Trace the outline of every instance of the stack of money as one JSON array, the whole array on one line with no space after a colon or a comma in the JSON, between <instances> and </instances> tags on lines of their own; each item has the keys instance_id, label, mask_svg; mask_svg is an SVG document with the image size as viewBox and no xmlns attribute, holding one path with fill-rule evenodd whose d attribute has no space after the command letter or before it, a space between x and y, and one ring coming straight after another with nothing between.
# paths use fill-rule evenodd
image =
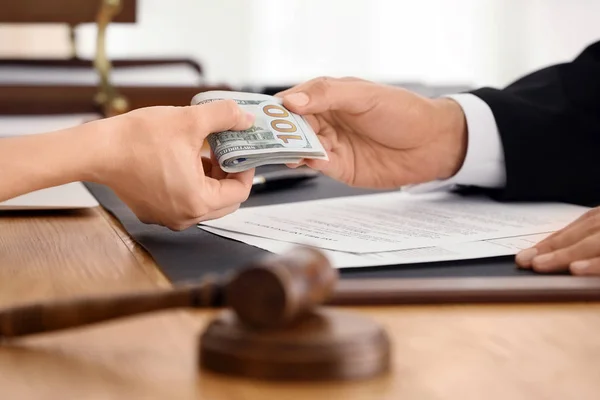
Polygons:
<instances>
[{"instance_id":1,"label":"stack of money","mask_svg":"<svg viewBox=\"0 0 600 400\"><path fill-rule=\"evenodd\" d=\"M198 94L192 100L192 105L198 105L225 99L232 99L244 110L253 113L256 117L254 124L250 129L239 131L227 131L210 134L208 138L209 144L218 161L221 168L228 173L240 172L263 165L297 163L303 159L319 159L328 160L327 155L317 136L305 118L286 109L282 104L281 99L271 96L251 93L220 91L211 91Z\"/></svg>"}]
</instances>

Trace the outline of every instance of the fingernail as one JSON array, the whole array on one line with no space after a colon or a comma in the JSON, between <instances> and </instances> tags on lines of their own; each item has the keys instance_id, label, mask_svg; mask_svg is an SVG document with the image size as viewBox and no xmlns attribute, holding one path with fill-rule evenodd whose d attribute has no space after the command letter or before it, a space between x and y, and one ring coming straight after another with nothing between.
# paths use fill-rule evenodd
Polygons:
<instances>
[{"instance_id":1,"label":"fingernail","mask_svg":"<svg viewBox=\"0 0 600 400\"><path fill-rule=\"evenodd\" d=\"M576 261L570 264L570 269L580 272L585 270L590 267L591 264L590 261L584 260L580 261Z\"/></svg>"},{"instance_id":2,"label":"fingernail","mask_svg":"<svg viewBox=\"0 0 600 400\"><path fill-rule=\"evenodd\" d=\"M285 97L285 100L290 103L296 106L304 106L308 104L309 100L309 98L307 94L302 92L297 93L291 94Z\"/></svg>"},{"instance_id":3,"label":"fingernail","mask_svg":"<svg viewBox=\"0 0 600 400\"><path fill-rule=\"evenodd\" d=\"M542 267L542 268L548 263L555 257L554 253L547 253L549 254L545 254L535 257L533 261L538 267Z\"/></svg>"},{"instance_id":4,"label":"fingernail","mask_svg":"<svg viewBox=\"0 0 600 400\"><path fill-rule=\"evenodd\" d=\"M518 263L519 263L526 266L529 265L534 258L538 253L538 252L537 248L529 248L519 252L516 257Z\"/></svg>"},{"instance_id":5,"label":"fingernail","mask_svg":"<svg viewBox=\"0 0 600 400\"><path fill-rule=\"evenodd\" d=\"M249 122L253 122L255 119L255 115L253 113L249 112L246 111L245 114L246 120Z\"/></svg>"}]
</instances>

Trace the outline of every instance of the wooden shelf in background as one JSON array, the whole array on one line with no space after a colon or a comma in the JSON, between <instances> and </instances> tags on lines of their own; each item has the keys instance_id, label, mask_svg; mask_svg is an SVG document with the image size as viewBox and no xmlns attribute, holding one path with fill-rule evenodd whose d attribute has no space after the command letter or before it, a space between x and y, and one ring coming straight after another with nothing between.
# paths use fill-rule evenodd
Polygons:
<instances>
[{"instance_id":1,"label":"wooden shelf in background","mask_svg":"<svg viewBox=\"0 0 600 400\"><path fill-rule=\"evenodd\" d=\"M67 23L73 25L85 23L95 22L102 2L102 0L0 0L0 23ZM135 0L123 0L123 7L120 13L114 18L113 22L124 23L135 23L137 7Z\"/></svg>"},{"instance_id":2,"label":"wooden shelf in background","mask_svg":"<svg viewBox=\"0 0 600 400\"><path fill-rule=\"evenodd\" d=\"M101 111L93 101L98 90L96 86L34 86L9 85L0 87L0 115L23 115L46 114L82 113L92 113ZM161 105L184 106L189 105L193 96L200 92L212 90L232 90L227 86L220 85L216 86L164 87L117 87L118 91L129 100L130 109Z\"/></svg>"}]
</instances>

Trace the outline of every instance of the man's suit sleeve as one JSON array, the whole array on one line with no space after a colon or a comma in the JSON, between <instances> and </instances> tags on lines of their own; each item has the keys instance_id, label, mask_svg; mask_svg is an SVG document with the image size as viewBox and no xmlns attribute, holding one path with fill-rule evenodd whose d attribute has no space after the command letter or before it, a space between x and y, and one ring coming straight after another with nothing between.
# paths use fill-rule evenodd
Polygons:
<instances>
[{"instance_id":1,"label":"man's suit sleeve","mask_svg":"<svg viewBox=\"0 0 600 400\"><path fill-rule=\"evenodd\" d=\"M533 73L515 82L503 90L483 88L470 92L487 103L492 110L501 138L506 168L506 186L499 191L499 198L506 200L562 201L588 205L600 205L600 41L590 46L572 62L553 66Z\"/></svg>"}]
</instances>

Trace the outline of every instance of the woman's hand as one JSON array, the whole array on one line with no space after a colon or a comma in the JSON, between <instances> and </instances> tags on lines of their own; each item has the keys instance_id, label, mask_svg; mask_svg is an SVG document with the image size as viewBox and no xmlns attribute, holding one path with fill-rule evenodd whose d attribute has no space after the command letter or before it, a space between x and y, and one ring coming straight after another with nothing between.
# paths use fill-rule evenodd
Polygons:
<instances>
[{"instance_id":1,"label":"woman's hand","mask_svg":"<svg viewBox=\"0 0 600 400\"><path fill-rule=\"evenodd\" d=\"M113 189L143 222L163 225L173 230L182 230L199 222L220 217L235 211L250 193L254 170L236 174L226 174L219 167L216 161L201 157L201 150L204 140L210 133L228 130L242 130L250 127L254 119L253 115L245 113L232 101L219 101L200 106L182 107L154 107L136 110L120 116L95 122L95 129L105 137L108 158L104 159L103 165L96 165L92 180L105 184Z\"/></svg>"},{"instance_id":2,"label":"woman's hand","mask_svg":"<svg viewBox=\"0 0 600 400\"><path fill-rule=\"evenodd\" d=\"M561 230L556 232L533 247L522 251L516 257L517 264L522 268L530 268L538 272L546 273L559 272L569 270L576 275L600 275L600 207L591 210L569 225Z\"/></svg>"},{"instance_id":3,"label":"woman's hand","mask_svg":"<svg viewBox=\"0 0 600 400\"><path fill-rule=\"evenodd\" d=\"M182 107L153 107L136 110L120 116L96 121L69 129L43 134L0 139L0 170L4 174L0 184L0 201L41 189L76 181L90 181L104 184L112 188L143 222L163 225L174 230L182 230L201 221L220 217L236 210L247 198L252 186L253 170L237 174L225 174L215 161L200 157L203 141L210 133L228 130L243 130L251 126L255 116L243 112L234 101L220 101L200 106Z\"/></svg>"}]
</instances>

